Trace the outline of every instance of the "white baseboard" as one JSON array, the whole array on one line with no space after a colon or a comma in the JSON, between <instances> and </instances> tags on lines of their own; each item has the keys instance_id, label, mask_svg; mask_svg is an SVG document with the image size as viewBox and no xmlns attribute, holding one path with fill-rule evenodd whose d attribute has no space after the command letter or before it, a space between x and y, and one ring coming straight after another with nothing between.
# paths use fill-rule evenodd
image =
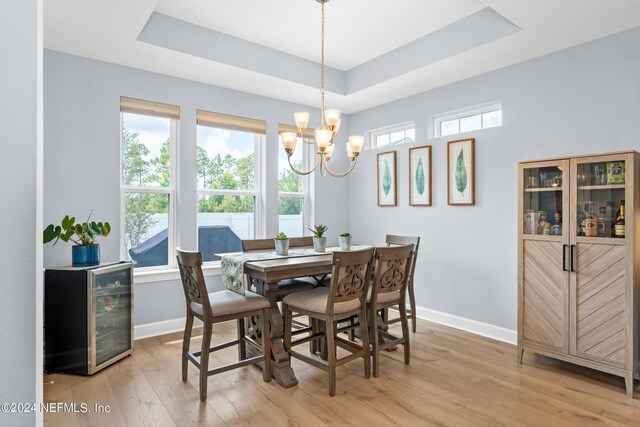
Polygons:
<instances>
[{"instance_id":1,"label":"white baseboard","mask_svg":"<svg viewBox=\"0 0 640 427\"><path fill-rule=\"evenodd\" d=\"M416 309L416 316L419 318L482 336L515 345L517 342L517 331L512 330L482 322L442 312L418 306Z\"/></svg>"},{"instance_id":2,"label":"white baseboard","mask_svg":"<svg viewBox=\"0 0 640 427\"><path fill-rule=\"evenodd\" d=\"M173 319L134 326L134 338L135 340L146 338L162 335L180 331L184 331L186 317ZM198 326L200 323L199 319L194 319L194 325Z\"/></svg>"},{"instance_id":3,"label":"white baseboard","mask_svg":"<svg viewBox=\"0 0 640 427\"><path fill-rule=\"evenodd\" d=\"M516 331L458 316L422 307L416 307L416 314L418 318L462 330L479 335L515 345L517 341L517 333ZM141 339L185 330L185 317L181 318L173 319L134 326L134 339ZM199 323L199 319L195 319L195 322Z\"/></svg>"}]
</instances>

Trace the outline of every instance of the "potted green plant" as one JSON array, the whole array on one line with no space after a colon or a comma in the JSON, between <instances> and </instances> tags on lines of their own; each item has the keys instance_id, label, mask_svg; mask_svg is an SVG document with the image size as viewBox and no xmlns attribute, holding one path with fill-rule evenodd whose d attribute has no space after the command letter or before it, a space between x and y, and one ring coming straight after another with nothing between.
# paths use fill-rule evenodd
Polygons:
<instances>
[{"instance_id":1,"label":"potted green plant","mask_svg":"<svg viewBox=\"0 0 640 427\"><path fill-rule=\"evenodd\" d=\"M351 237L350 233L346 232L344 232L339 235L339 246L342 251L349 251L351 248Z\"/></svg>"},{"instance_id":2,"label":"potted green plant","mask_svg":"<svg viewBox=\"0 0 640 427\"><path fill-rule=\"evenodd\" d=\"M325 225L314 225L314 229L310 228L308 229L314 234L313 239L313 243L314 251L320 253L324 253L326 250L326 237L323 236L329 227Z\"/></svg>"},{"instance_id":3,"label":"potted green plant","mask_svg":"<svg viewBox=\"0 0 640 427\"><path fill-rule=\"evenodd\" d=\"M275 244L276 254L284 256L288 255L289 245L289 239L285 233L281 232L275 237Z\"/></svg>"},{"instance_id":4,"label":"potted green plant","mask_svg":"<svg viewBox=\"0 0 640 427\"><path fill-rule=\"evenodd\" d=\"M75 217L70 217L67 214L62 220L61 225L50 224L43 230L43 240L44 244L54 241L54 245L60 240L66 242L70 241L75 244L72 248L72 264L75 268L100 264L100 246L95 241L96 237L101 236L105 237L109 235L112 226L107 222L100 222L90 221L92 210L86 222L80 223L75 223Z\"/></svg>"}]
</instances>

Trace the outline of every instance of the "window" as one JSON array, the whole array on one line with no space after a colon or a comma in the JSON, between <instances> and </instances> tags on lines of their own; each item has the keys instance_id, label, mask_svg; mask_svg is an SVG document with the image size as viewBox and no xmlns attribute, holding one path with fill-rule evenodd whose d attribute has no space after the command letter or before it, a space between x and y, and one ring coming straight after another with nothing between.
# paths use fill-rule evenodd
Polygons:
<instances>
[{"instance_id":1,"label":"window","mask_svg":"<svg viewBox=\"0 0 640 427\"><path fill-rule=\"evenodd\" d=\"M121 205L123 213L121 223L121 244L122 258L133 261L135 268L148 267L173 266L175 241L174 233L176 189L175 160L177 127L180 107L121 97Z\"/></svg>"},{"instance_id":2,"label":"window","mask_svg":"<svg viewBox=\"0 0 640 427\"><path fill-rule=\"evenodd\" d=\"M309 177L296 174L290 167L286 152L280 140L278 159L279 164L278 175L279 203L278 207L279 231L290 237L297 237L304 236L309 224ZM305 143L299 136L296 148L291 158L291 162L297 170L304 171L308 169L309 148L311 144ZM285 132L297 132L296 127L279 124L278 129L278 134ZM306 134L305 138L313 139L313 134Z\"/></svg>"},{"instance_id":3,"label":"window","mask_svg":"<svg viewBox=\"0 0 640 427\"><path fill-rule=\"evenodd\" d=\"M197 218L199 249L202 253L203 261L214 261L219 259L212 254L242 250L237 247L238 239L254 239L256 235L259 202L259 170L261 151L265 137L266 123L263 121L197 110L197 195L198 199Z\"/></svg>"},{"instance_id":4,"label":"window","mask_svg":"<svg viewBox=\"0 0 640 427\"><path fill-rule=\"evenodd\" d=\"M407 123L405 124L397 125L370 132L370 148L373 149L405 143L411 143L415 141L415 127L414 123Z\"/></svg>"},{"instance_id":5,"label":"window","mask_svg":"<svg viewBox=\"0 0 640 427\"><path fill-rule=\"evenodd\" d=\"M434 117L434 137L447 136L472 131L496 127L502 125L502 108L501 103L493 103L485 105L471 108L456 112Z\"/></svg>"}]
</instances>

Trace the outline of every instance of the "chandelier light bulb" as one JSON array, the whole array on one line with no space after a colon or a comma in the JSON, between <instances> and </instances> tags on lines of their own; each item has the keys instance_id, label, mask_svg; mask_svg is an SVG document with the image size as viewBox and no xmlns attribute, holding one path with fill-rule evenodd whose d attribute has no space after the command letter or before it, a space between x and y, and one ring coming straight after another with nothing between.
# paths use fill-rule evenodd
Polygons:
<instances>
[{"instance_id":1,"label":"chandelier light bulb","mask_svg":"<svg viewBox=\"0 0 640 427\"><path fill-rule=\"evenodd\" d=\"M308 125L309 119L309 113L307 112L297 112L295 113L294 114L294 118L296 125L298 129L301 133L305 131Z\"/></svg>"},{"instance_id":2,"label":"chandelier light bulb","mask_svg":"<svg viewBox=\"0 0 640 427\"><path fill-rule=\"evenodd\" d=\"M326 122L329 128L336 126L338 122L340 119L340 110L336 109L327 109L324 113Z\"/></svg>"},{"instance_id":3,"label":"chandelier light bulb","mask_svg":"<svg viewBox=\"0 0 640 427\"><path fill-rule=\"evenodd\" d=\"M292 155L295 150L297 143L297 134L294 132L283 132L281 135L282 144L286 151L287 151L291 150Z\"/></svg>"},{"instance_id":4,"label":"chandelier light bulb","mask_svg":"<svg viewBox=\"0 0 640 427\"><path fill-rule=\"evenodd\" d=\"M338 119L337 123L336 124L332 129L333 134L334 138L335 136L338 132L341 124L341 119Z\"/></svg>"},{"instance_id":5,"label":"chandelier light bulb","mask_svg":"<svg viewBox=\"0 0 640 427\"><path fill-rule=\"evenodd\" d=\"M353 154L357 157L360 153L362 150L364 143L364 136L351 136L350 135L348 144L350 145Z\"/></svg>"},{"instance_id":6,"label":"chandelier light bulb","mask_svg":"<svg viewBox=\"0 0 640 427\"><path fill-rule=\"evenodd\" d=\"M346 148L348 156L348 157L352 162L355 158L355 157L351 148L351 142L349 141L347 142L346 143Z\"/></svg>"},{"instance_id":7,"label":"chandelier light bulb","mask_svg":"<svg viewBox=\"0 0 640 427\"><path fill-rule=\"evenodd\" d=\"M323 152L331 142L332 134L331 130L324 128L319 128L315 130L316 137L316 141L317 145L321 152Z\"/></svg>"},{"instance_id":8,"label":"chandelier light bulb","mask_svg":"<svg viewBox=\"0 0 640 427\"><path fill-rule=\"evenodd\" d=\"M329 161L332 155L335 148L335 144L332 144L327 146L324 152L325 158L328 162Z\"/></svg>"}]
</instances>

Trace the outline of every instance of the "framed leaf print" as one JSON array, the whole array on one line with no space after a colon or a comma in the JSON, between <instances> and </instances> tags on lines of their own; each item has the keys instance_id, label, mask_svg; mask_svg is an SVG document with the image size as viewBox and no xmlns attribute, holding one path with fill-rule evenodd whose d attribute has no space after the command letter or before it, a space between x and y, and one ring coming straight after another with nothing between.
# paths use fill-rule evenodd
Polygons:
<instances>
[{"instance_id":1,"label":"framed leaf print","mask_svg":"<svg viewBox=\"0 0 640 427\"><path fill-rule=\"evenodd\" d=\"M475 205L475 191L474 148L475 138L466 139L448 142L447 153L448 181L448 205Z\"/></svg>"},{"instance_id":2,"label":"framed leaf print","mask_svg":"<svg viewBox=\"0 0 640 427\"><path fill-rule=\"evenodd\" d=\"M431 206L432 202L431 189L431 179L432 175L431 170L431 146L422 146L409 149L409 202L410 206Z\"/></svg>"},{"instance_id":3,"label":"framed leaf print","mask_svg":"<svg viewBox=\"0 0 640 427\"><path fill-rule=\"evenodd\" d=\"M397 206L397 187L396 164L396 151L380 153L377 156L377 180L378 206Z\"/></svg>"}]
</instances>

